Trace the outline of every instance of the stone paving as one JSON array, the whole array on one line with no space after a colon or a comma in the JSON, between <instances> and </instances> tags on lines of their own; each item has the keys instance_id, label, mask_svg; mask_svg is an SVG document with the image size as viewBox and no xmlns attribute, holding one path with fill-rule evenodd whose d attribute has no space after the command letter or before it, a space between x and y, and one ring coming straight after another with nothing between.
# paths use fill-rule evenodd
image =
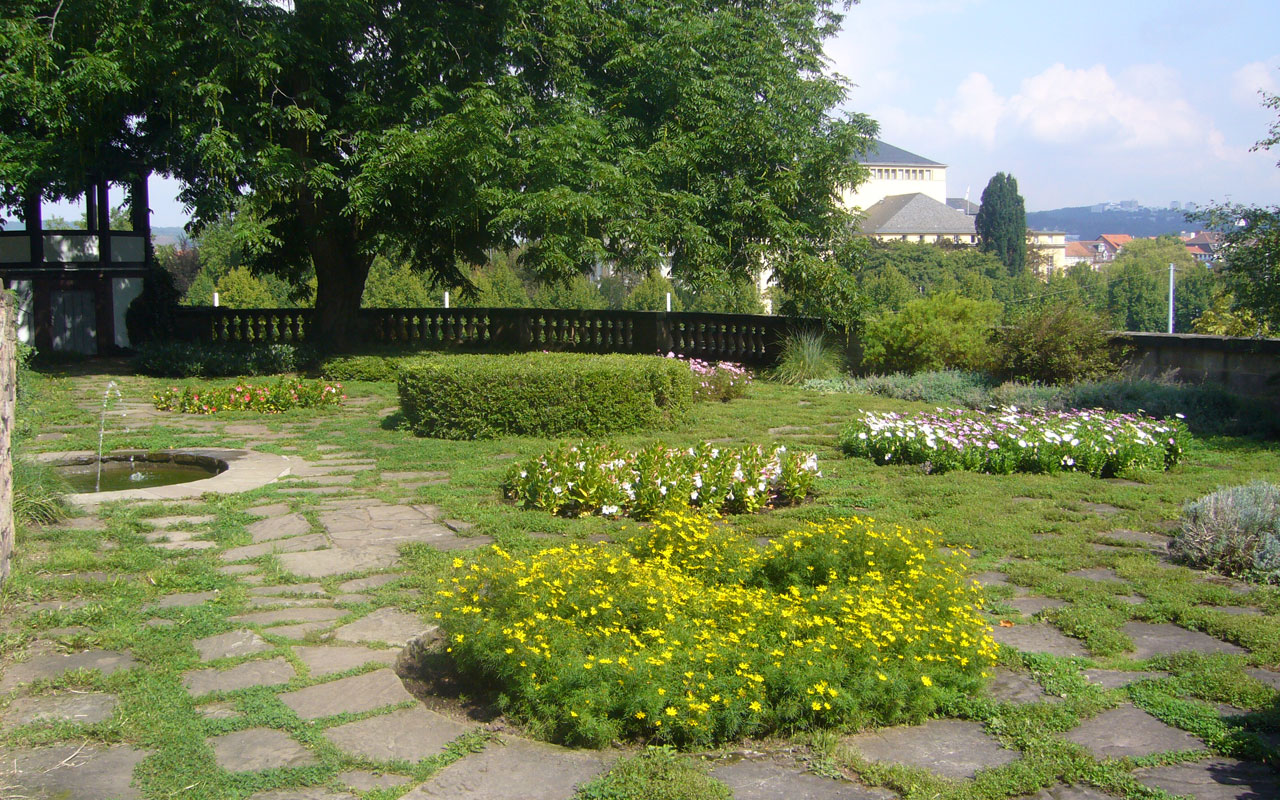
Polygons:
<instances>
[{"instance_id":1,"label":"stone paving","mask_svg":"<svg viewBox=\"0 0 1280 800\"><path fill-rule=\"evenodd\" d=\"M257 791L248 800L357 800L370 792L398 787L406 800L570 800L579 785L606 771L622 751L581 751L544 744L425 706L408 691L401 676L405 646L433 638L433 625L404 607L369 608L371 597L399 578L400 546L413 543L446 552L477 548L491 541L430 504L393 504L356 489L375 462L324 444L322 460L301 464L281 487L314 514L297 511L295 502L269 502L247 510L258 519L245 527L249 543L193 557L214 560L221 572L243 585L247 601L228 617L226 628L191 640L193 662L174 678L207 729L207 768L245 776L284 774L318 765L325 747L343 754L361 768L342 771L329 785ZM1190 761L1132 771L1139 784L1205 800L1280 798L1275 772L1259 763L1213 757L1205 742L1126 701L1126 686L1170 675L1142 661L1183 652L1247 655L1244 649L1204 633L1165 623L1129 622L1123 629L1135 646L1119 663L1093 662L1084 642L1065 635L1051 623L1067 600L1031 594L994 569L973 576L1019 613L993 629L1004 648L1078 658L1082 678L1114 694L1114 703L1057 735L1101 760L1190 752ZM0 748L0 796L100 800L140 798L136 772L153 751L125 743L104 744L91 739L92 726L109 725L120 715L121 695L113 691L52 688L66 674L112 676L147 666L126 650L74 649L75 637L92 633L91 625L43 631L24 659L4 666L0 679L0 732L27 731L51 725L85 727L87 736L58 739L44 746ZM842 737L839 745L865 761L921 769L957 786L1025 757L994 729L969 720L933 719L919 725L888 728ZM805 764L782 752L709 759L708 769L741 800L894 800L895 792L807 772ZM1001 666L986 685L981 697L1003 707L1062 703L1038 672ZM150 520L149 544L183 553L186 544L220 548L208 535L212 517L176 514ZM155 625L182 625L189 610L228 603L220 592L174 592L158 595L143 606ZM292 735L285 727L247 722L237 702L255 692L275 699L281 715L316 732L314 739ZM1069 579L1104 584L1119 597L1145 602L1114 569L1098 566L1069 572ZM1115 529L1099 542L1140 552L1164 551L1165 535ZM1018 800L1103 800L1112 796L1086 784L1057 784ZM382 472L380 479L410 487L449 480L446 472ZM280 437L264 426L236 424L222 431L267 442ZM46 601L25 606L20 613L71 611L89 604L78 601ZM446 755L446 764L422 781L404 767ZM1265 686L1280 689L1280 671L1252 666L1247 673ZM133 576L83 572L69 580L132 581ZM246 562L272 554L283 575ZM1112 515L1122 510L1103 504L1082 504L1091 514ZM1262 613L1242 600L1221 612ZM98 524L91 516L68 526L92 531ZM1224 718L1247 719L1239 709L1221 708Z\"/></svg>"}]
</instances>

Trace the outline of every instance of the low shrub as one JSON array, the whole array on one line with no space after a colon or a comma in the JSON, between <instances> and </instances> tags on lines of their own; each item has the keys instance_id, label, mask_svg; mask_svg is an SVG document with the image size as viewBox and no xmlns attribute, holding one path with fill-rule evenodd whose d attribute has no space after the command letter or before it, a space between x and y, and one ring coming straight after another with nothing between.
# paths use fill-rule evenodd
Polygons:
<instances>
[{"instance_id":1,"label":"low shrub","mask_svg":"<svg viewBox=\"0 0 1280 800\"><path fill-rule=\"evenodd\" d=\"M182 413L210 414L228 411L251 411L268 414L273 414L296 408L309 408L341 405L346 399L341 384L322 381L282 380L272 384L252 384L245 382L219 387L173 387L152 396L157 409Z\"/></svg>"},{"instance_id":2,"label":"low shrub","mask_svg":"<svg viewBox=\"0 0 1280 800\"><path fill-rule=\"evenodd\" d=\"M991 338L1001 309L997 302L971 300L950 292L908 302L899 312L887 312L868 318L862 330L863 368L886 372L911 372L950 369L984 371L992 367L996 354Z\"/></svg>"},{"instance_id":3,"label":"low shrub","mask_svg":"<svg viewBox=\"0 0 1280 800\"><path fill-rule=\"evenodd\" d=\"M657 445L637 451L628 451L611 444L590 444L562 445L535 459L512 466L503 484L505 495L526 507L571 516L597 514L647 519L669 510L699 508L716 513L752 513L765 507L797 504L811 494L814 483L819 476L816 455L790 452L783 446L768 452L759 447L719 448L707 443L689 449L672 449Z\"/></svg>"},{"instance_id":4,"label":"low shrub","mask_svg":"<svg viewBox=\"0 0 1280 800\"><path fill-rule=\"evenodd\" d=\"M1053 303L1028 312L1000 330L997 336L1000 372L1011 379L1019 382L1060 385L1095 379L1117 371L1108 320L1077 304L1067 303Z\"/></svg>"},{"instance_id":5,"label":"low shrub","mask_svg":"<svg viewBox=\"0 0 1280 800\"><path fill-rule=\"evenodd\" d=\"M663 426L682 418L692 404L694 382L691 370L681 362L656 356L529 353L513 355L460 355L442 356L402 365L397 378L401 407L413 430L421 435L450 439L471 439L510 435L553 437L575 432L598 435Z\"/></svg>"},{"instance_id":6,"label":"low shrub","mask_svg":"<svg viewBox=\"0 0 1280 800\"><path fill-rule=\"evenodd\" d=\"M694 800L732 800L733 796L729 787L707 774L707 768L702 760L681 754L669 746L650 746L637 755L620 758L607 773L583 785L574 796L574 800Z\"/></svg>"},{"instance_id":7,"label":"low shrub","mask_svg":"<svg viewBox=\"0 0 1280 800\"><path fill-rule=\"evenodd\" d=\"M845 391L886 396L904 400L924 402L943 405L959 405L976 408L986 405L988 392L992 381L982 373L958 370L941 370L915 373L900 372L884 375L873 375L849 379Z\"/></svg>"},{"instance_id":8,"label":"low shrub","mask_svg":"<svg viewBox=\"0 0 1280 800\"><path fill-rule=\"evenodd\" d=\"M745 396L754 375L740 363L723 361L714 363L699 359L687 359L670 351L666 357L685 361L689 366L694 376L694 399L701 401L720 401L725 402Z\"/></svg>"},{"instance_id":9,"label":"low shrub","mask_svg":"<svg viewBox=\"0 0 1280 800\"><path fill-rule=\"evenodd\" d=\"M871 458L877 463L926 464L930 472L964 470L990 473L1080 471L1107 478L1129 469L1166 470L1178 463L1189 438L1184 424L1178 419L1157 420L1137 415L1109 413L1098 410L1020 412L1014 407L995 412L951 410L907 415L868 412L841 433L838 446L848 455Z\"/></svg>"},{"instance_id":10,"label":"low shrub","mask_svg":"<svg viewBox=\"0 0 1280 800\"><path fill-rule=\"evenodd\" d=\"M367 354L329 357L322 360L317 367L321 377L330 380L346 381L395 382L398 378L401 365L406 362L431 357L425 353L386 355Z\"/></svg>"},{"instance_id":11,"label":"low shrub","mask_svg":"<svg viewBox=\"0 0 1280 800\"><path fill-rule=\"evenodd\" d=\"M1083 383L1065 388L1058 402L1059 406L1094 407L1130 413L1141 412L1158 417L1182 415L1190 429L1198 434L1213 435L1253 435L1274 438L1280 437L1280 417L1272 406L1262 400L1243 397L1216 383L1181 383L1167 376L1153 378L1119 377Z\"/></svg>"},{"instance_id":12,"label":"low shrub","mask_svg":"<svg viewBox=\"0 0 1280 800\"><path fill-rule=\"evenodd\" d=\"M570 744L603 747L616 739L637 738L695 748L773 732L919 721L936 708L945 691L974 691L997 649L980 614L981 591L964 577L963 556L941 550L930 534L856 519L831 520L786 533L762 550L731 528L691 514L665 514L628 551L617 545L555 547L517 558L496 546L472 560L456 558L452 575L440 579L438 612L448 651L461 676L498 688L498 708L527 724L537 736Z\"/></svg>"},{"instance_id":13,"label":"low shrub","mask_svg":"<svg viewBox=\"0 0 1280 800\"><path fill-rule=\"evenodd\" d=\"M1177 560L1198 568L1211 569L1224 574L1269 583L1280 583L1280 486L1259 481L1245 485L1221 490L1184 505L1180 527L1170 544L1170 552Z\"/></svg>"},{"instance_id":14,"label":"low shrub","mask_svg":"<svg viewBox=\"0 0 1280 800\"><path fill-rule=\"evenodd\" d=\"M828 379L842 374L844 366L844 355L841 349L834 345L824 333L816 331L802 331L787 336L782 343L779 360L773 371L773 378L782 383L797 384L816 379Z\"/></svg>"},{"instance_id":15,"label":"low shrub","mask_svg":"<svg viewBox=\"0 0 1280 800\"><path fill-rule=\"evenodd\" d=\"M66 517L69 509L65 498L70 488L53 467L24 457L17 457L12 460L12 510L15 521L19 524L34 524L45 525L54 523Z\"/></svg>"},{"instance_id":16,"label":"low shrub","mask_svg":"<svg viewBox=\"0 0 1280 800\"><path fill-rule=\"evenodd\" d=\"M135 370L143 374L155 377L181 378L196 377L253 377L294 372L302 368L312 357L309 349L296 345L284 343L270 344L216 344L176 341L151 341L138 348L134 361Z\"/></svg>"}]
</instances>

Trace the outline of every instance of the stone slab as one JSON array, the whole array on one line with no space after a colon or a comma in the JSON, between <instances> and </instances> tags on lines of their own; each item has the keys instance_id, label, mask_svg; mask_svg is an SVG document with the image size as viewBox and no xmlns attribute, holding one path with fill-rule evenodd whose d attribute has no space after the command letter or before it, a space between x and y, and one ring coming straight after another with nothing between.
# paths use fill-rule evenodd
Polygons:
<instances>
[{"instance_id":1,"label":"stone slab","mask_svg":"<svg viewBox=\"0 0 1280 800\"><path fill-rule=\"evenodd\" d=\"M312 583L282 584L253 587L247 592L251 596L322 596L327 593L320 583L310 582Z\"/></svg>"},{"instance_id":2,"label":"stone slab","mask_svg":"<svg viewBox=\"0 0 1280 800\"><path fill-rule=\"evenodd\" d=\"M191 526L196 526L209 523L215 520L217 516L211 515L178 515L146 519L145 522L161 529L172 527L176 525Z\"/></svg>"},{"instance_id":3,"label":"stone slab","mask_svg":"<svg viewBox=\"0 0 1280 800\"><path fill-rule=\"evenodd\" d=\"M968 576L973 580L978 582L983 586L1011 586L1005 573L994 571L988 571L986 572L975 573Z\"/></svg>"},{"instance_id":4,"label":"stone slab","mask_svg":"<svg viewBox=\"0 0 1280 800\"><path fill-rule=\"evenodd\" d=\"M339 585L339 591L346 593L355 592L361 592L380 587L399 579L404 576L398 573L383 574L350 580Z\"/></svg>"},{"instance_id":5,"label":"stone slab","mask_svg":"<svg viewBox=\"0 0 1280 800\"><path fill-rule=\"evenodd\" d=\"M354 572L361 572L388 568L398 561L398 552L395 548L374 546L349 549L336 549L284 554L278 558L284 569L295 575L308 578L322 578Z\"/></svg>"},{"instance_id":6,"label":"stone slab","mask_svg":"<svg viewBox=\"0 0 1280 800\"><path fill-rule=\"evenodd\" d=\"M1280 691L1280 672L1259 668L1249 668L1245 670L1249 676Z\"/></svg>"},{"instance_id":7,"label":"stone slab","mask_svg":"<svg viewBox=\"0 0 1280 800\"><path fill-rule=\"evenodd\" d=\"M998 644L1014 648L1023 652L1043 652L1061 656L1088 656L1087 651L1078 640L1064 635L1055 629L1042 623L1034 623L1004 627L996 626L991 634Z\"/></svg>"},{"instance_id":8,"label":"stone slab","mask_svg":"<svg viewBox=\"0 0 1280 800\"><path fill-rule=\"evenodd\" d=\"M233 691L256 686L267 686L284 684L296 677L296 670L285 658L278 657L268 660L247 662L222 670L209 668L191 671L184 674L183 683L188 692L195 696L217 691Z\"/></svg>"},{"instance_id":9,"label":"stone slab","mask_svg":"<svg viewBox=\"0 0 1280 800\"><path fill-rule=\"evenodd\" d=\"M1105 503L1089 502L1081 502L1080 505L1084 511L1095 514L1105 516L1109 516L1120 513L1123 509L1113 505Z\"/></svg>"},{"instance_id":10,"label":"stone slab","mask_svg":"<svg viewBox=\"0 0 1280 800\"><path fill-rule=\"evenodd\" d=\"M326 607L331 605L327 598L300 598L276 596L253 596L248 598L247 605L252 609L268 608Z\"/></svg>"},{"instance_id":11,"label":"stone slab","mask_svg":"<svg viewBox=\"0 0 1280 800\"><path fill-rule=\"evenodd\" d=\"M1189 796L1201 800L1263 800L1280 797L1280 781L1274 771L1261 764L1226 758L1214 758L1201 761L1138 770L1133 775L1138 781L1148 786L1163 789L1172 794Z\"/></svg>"},{"instance_id":12,"label":"stone slab","mask_svg":"<svg viewBox=\"0 0 1280 800\"><path fill-rule=\"evenodd\" d=\"M303 535L311 532L311 525L301 514L293 513L282 517L265 519L250 524L246 528L255 544Z\"/></svg>"},{"instance_id":13,"label":"stone slab","mask_svg":"<svg viewBox=\"0 0 1280 800\"><path fill-rule=\"evenodd\" d=\"M1107 689L1114 689L1121 688L1137 681L1147 679L1156 679L1168 677L1170 673L1162 671L1130 671L1095 669L1088 669L1082 672L1088 681Z\"/></svg>"},{"instance_id":14,"label":"stone slab","mask_svg":"<svg viewBox=\"0 0 1280 800\"><path fill-rule=\"evenodd\" d=\"M617 755L607 752L577 751L522 739L507 738L502 742L490 742L482 752L470 755L446 767L424 784L403 796L400 800L564 800L573 796L576 788L606 771Z\"/></svg>"},{"instance_id":15,"label":"stone slab","mask_svg":"<svg viewBox=\"0 0 1280 800\"><path fill-rule=\"evenodd\" d=\"M377 663L385 665L395 665L399 652L395 650L378 650L354 646L311 646L301 645L293 648L293 653L301 659L308 667L312 676L321 677L355 668L368 663Z\"/></svg>"},{"instance_id":16,"label":"stone slab","mask_svg":"<svg viewBox=\"0 0 1280 800\"><path fill-rule=\"evenodd\" d=\"M450 546L460 537L446 526L435 523L425 522L412 524L398 523L369 523L365 529L350 531L330 531L330 539L337 548L349 548L374 545L389 546L411 543L421 543L435 546L439 549L457 549Z\"/></svg>"},{"instance_id":17,"label":"stone slab","mask_svg":"<svg viewBox=\"0 0 1280 800\"><path fill-rule=\"evenodd\" d=\"M377 642L403 647L409 640L418 636L424 632L438 627L424 621L417 616L405 613L392 608L381 608L353 622L336 629L333 634L335 639L350 642Z\"/></svg>"},{"instance_id":18,"label":"stone slab","mask_svg":"<svg viewBox=\"0 0 1280 800\"><path fill-rule=\"evenodd\" d=\"M1157 655L1191 651L1206 653L1224 653L1241 654L1246 652L1243 648L1217 639L1202 632L1188 630L1172 624L1157 624L1137 622L1128 622L1120 629L1134 640L1135 649L1132 657L1138 661Z\"/></svg>"},{"instance_id":19,"label":"stone slab","mask_svg":"<svg viewBox=\"0 0 1280 800\"><path fill-rule=\"evenodd\" d=\"M205 719L210 720L215 720L238 719L244 715L237 709L234 703L225 701L221 701L202 705L196 707L195 711Z\"/></svg>"},{"instance_id":20,"label":"stone slab","mask_svg":"<svg viewBox=\"0 0 1280 800\"><path fill-rule=\"evenodd\" d=\"M31 797L36 792L35 798L54 798L58 800L140 800L142 794L132 785L134 768L150 753L124 745L108 746L81 744L0 751L0 762L5 770L0 773L0 787L7 788L9 783L24 790L18 797Z\"/></svg>"},{"instance_id":21,"label":"stone slab","mask_svg":"<svg viewBox=\"0 0 1280 800\"><path fill-rule=\"evenodd\" d=\"M302 639L311 633L325 630L331 626L331 622L308 622L298 624L277 626L269 628L266 632L272 635L292 639Z\"/></svg>"},{"instance_id":22,"label":"stone slab","mask_svg":"<svg viewBox=\"0 0 1280 800\"><path fill-rule=\"evenodd\" d=\"M926 769L948 778L973 778L980 769L1010 763L1019 757L1018 753L1002 748L997 740L987 734L979 723L957 720L931 720L922 725L892 727L848 737L844 740L859 750L870 761L904 764Z\"/></svg>"},{"instance_id":23,"label":"stone slab","mask_svg":"<svg viewBox=\"0 0 1280 800\"><path fill-rule=\"evenodd\" d=\"M1203 749L1205 745L1201 740L1186 732L1168 725L1133 705L1126 704L1114 709L1105 711L1085 721L1064 735L1066 739L1086 747L1098 758L1140 757L1165 752Z\"/></svg>"},{"instance_id":24,"label":"stone slab","mask_svg":"<svg viewBox=\"0 0 1280 800\"><path fill-rule=\"evenodd\" d=\"M311 766L320 763L315 755L285 733L274 729L260 727L214 737L208 740L219 766L233 772L254 772L264 770Z\"/></svg>"},{"instance_id":25,"label":"stone slab","mask_svg":"<svg viewBox=\"0 0 1280 800\"><path fill-rule=\"evenodd\" d=\"M1113 570L1109 568L1101 567L1081 569L1071 571L1066 573L1067 576L1086 579L1099 582L1120 583L1125 583L1124 579Z\"/></svg>"},{"instance_id":26,"label":"stone slab","mask_svg":"<svg viewBox=\"0 0 1280 800\"><path fill-rule=\"evenodd\" d=\"M176 552L191 551L200 551L214 549L219 545L216 542L204 540L199 540L181 539L176 541L158 542L154 542L150 545L159 549Z\"/></svg>"},{"instance_id":27,"label":"stone slab","mask_svg":"<svg viewBox=\"0 0 1280 800\"><path fill-rule=\"evenodd\" d=\"M1042 790L1033 795L1027 796L1018 800L1116 800L1114 796L1103 793L1096 789L1086 786L1060 784Z\"/></svg>"},{"instance_id":28,"label":"stone slab","mask_svg":"<svg viewBox=\"0 0 1280 800\"><path fill-rule=\"evenodd\" d=\"M245 509L245 513L251 514L256 516L273 517L284 515L290 513L290 505L286 503L274 503L270 504L257 506Z\"/></svg>"},{"instance_id":29,"label":"stone slab","mask_svg":"<svg viewBox=\"0 0 1280 800\"><path fill-rule=\"evenodd\" d=\"M115 695L103 693L64 692L59 694L46 696L18 697L0 717L7 727L46 722L70 722L78 724L95 724L109 719L118 704L118 699Z\"/></svg>"},{"instance_id":30,"label":"stone slab","mask_svg":"<svg viewBox=\"0 0 1280 800\"><path fill-rule=\"evenodd\" d=\"M349 613L340 609L323 607L319 608L309 607L302 607L265 611L250 612L227 618L236 623L267 625L288 622L308 622L333 621Z\"/></svg>"},{"instance_id":31,"label":"stone slab","mask_svg":"<svg viewBox=\"0 0 1280 800\"><path fill-rule=\"evenodd\" d=\"M237 657L271 650L274 646L267 642L252 630L240 629L199 639L193 642L193 646L200 655L203 662L222 658Z\"/></svg>"},{"instance_id":32,"label":"stone slab","mask_svg":"<svg viewBox=\"0 0 1280 800\"><path fill-rule=\"evenodd\" d=\"M1014 608L1024 616L1032 616L1046 609L1065 607L1067 603L1062 600L1032 595L1003 601Z\"/></svg>"},{"instance_id":33,"label":"stone slab","mask_svg":"<svg viewBox=\"0 0 1280 800\"><path fill-rule=\"evenodd\" d=\"M983 695L998 702L1015 703L1032 703L1044 700L1048 697L1042 687L1032 677L1003 668L996 668L983 690Z\"/></svg>"},{"instance_id":34,"label":"stone slab","mask_svg":"<svg viewBox=\"0 0 1280 800\"><path fill-rule=\"evenodd\" d=\"M148 611L169 608L195 606L214 601L220 596L220 591L210 591L179 593L166 595L143 606L143 610Z\"/></svg>"},{"instance_id":35,"label":"stone slab","mask_svg":"<svg viewBox=\"0 0 1280 800\"><path fill-rule=\"evenodd\" d=\"M425 708L418 706L330 728L325 733L325 737L341 750L351 755L378 761L403 760L414 762L439 754L452 741L475 727L457 722Z\"/></svg>"},{"instance_id":36,"label":"stone slab","mask_svg":"<svg viewBox=\"0 0 1280 800\"><path fill-rule=\"evenodd\" d=\"M119 670L131 668L137 664L128 652L105 651L94 649L71 654L54 653L36 656L26 661L10 665L0 680L0 693L6 692L19 685L45 678L56 678L68 671L82 669L97 670L105 677Z\"/></svg>"},{"instance_id":37,"label":"stone slab","mask_svg":"<svg viewBox=\"0 0 1280 800\"><path fill-rule=\"evenodd\" d=\"M413 699L394 672L387 668L360 675L350 677L281 694L279 698L302 718L308 720L343 713L359 713Z\"/></svg>"},{"instance_id":38,"label":"stone slab","mask_svg":"<svg viewBox=\"0 0 1280 800\"><path fill-rule=\"evenodd\" d=\"M390 773L383 773L360 770L354 770L337 774L339 781L360 792L367 792L377 789L393 788L408 783L413 779L406 776Z\"/></svg>"},{"instance_id":39,"label":"stone slab","mask_svg":"<svg viewBox=\"0 0 1280 800\"><path fill-rule=\"evenodd\" d=\"M885 790L866 787L846 781L827 778L805 772L795 766L772 761L746 759L714 768L710 775L730 787L734 800L850 800L889 800L896 796Z\"/></svg>"},{"instance_id":40,"label":"stone slab","mask_svg":"<svg viewBox=\"0 0 1280 800\"><path fill-rule=\"evenodd\" d=\"M309 534L228 549L220 554L223 561L230 562L239 561L275 553L293 553L316 550L328 546L328 541L323 534Z\"/></svg>"}]
</instances>

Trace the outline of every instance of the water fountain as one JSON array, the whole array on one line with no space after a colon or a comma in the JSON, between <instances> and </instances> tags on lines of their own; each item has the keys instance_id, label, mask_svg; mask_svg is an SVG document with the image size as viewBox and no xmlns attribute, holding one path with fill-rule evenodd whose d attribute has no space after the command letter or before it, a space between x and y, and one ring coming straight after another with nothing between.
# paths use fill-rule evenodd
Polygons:
<instances>
[{"instance_id":1,"label":"water fountain","mask_svg":"<svg viewBox=\"0 0 1280 800\"><path fill-rule=\"evenodd\" d=\"M113 391L115 397L118 401L123 402L122 395L116 382L113 380L108 382L107 386L104 392L100 421L97 473L94 492L101 491L101 474L103 459L103 449L105 430L105 422L111 398ZM122 416L128 412L122 412Z\"/></svg>"}]
</instances>

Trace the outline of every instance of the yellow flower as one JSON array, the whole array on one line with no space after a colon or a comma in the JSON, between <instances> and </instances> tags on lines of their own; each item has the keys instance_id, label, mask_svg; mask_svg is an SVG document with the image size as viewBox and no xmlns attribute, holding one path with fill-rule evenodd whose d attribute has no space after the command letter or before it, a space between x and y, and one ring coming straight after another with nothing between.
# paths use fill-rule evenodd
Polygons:
<instances>
[{"instance_id":1,"label":"yellow flower","mask_svg":"<svg viewBox=\"0 0 1280 800\"><path fill-rule=\"evenodd\" d=\"M754 701L749 705L749 709L754 712L759 712L763 709L759 701Z\"/></svg>"},{"instance_id":2,"label":"yellow flower","mask_svg":"<svg viewBox=\"0 0 1280 800\"><path fill-rule=\"evenodd\" d=\"M921 676L921 681L924 686L932 686L933 684L932 680L927 676Z\"/></svg>"},{"instance_id":3,"label":"yellow flower","mask_svg":"<svg viewBox=\"0 0 1280 800\"><path fill-rule=\"evenodd\" d=\"M881 681L887 681L887 676L880 672L876 673L878 679Z\"/></svg>"},{"instance_id":4,"label":"yellow flower","mask_svg":"<svg viewBox=\"0 0 1280 800\"><path fill-rule=\"evenodd\" d=\"M637 711L634 716L637 720L642 720L646 717L646 713L643 711Z\"/></svg>"},{"instance_id":5,"label":"yellow flower","mask_svg":"<svg viewBox=\"0 0 1280 800\"><path fill-rule=\"evenodd\" d=\"M673 706L666 707L665 713L669 716L676 716L678 713L677 709Z\"/></svg>"}]
</instances>

